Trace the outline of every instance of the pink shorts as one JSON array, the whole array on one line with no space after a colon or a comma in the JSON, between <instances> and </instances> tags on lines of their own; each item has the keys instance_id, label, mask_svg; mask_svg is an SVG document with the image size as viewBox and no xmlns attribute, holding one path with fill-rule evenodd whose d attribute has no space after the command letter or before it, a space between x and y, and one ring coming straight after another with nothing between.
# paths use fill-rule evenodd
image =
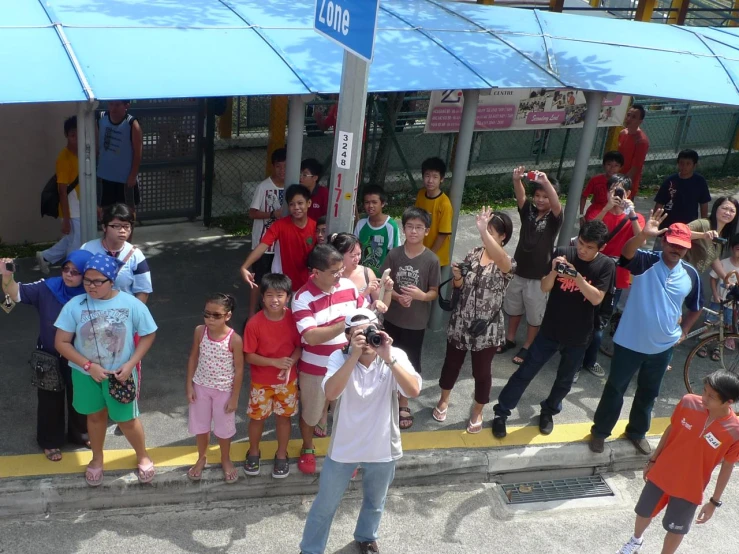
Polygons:
<instances>
[{"instance_id":1,"label":"pink shorts","mask_svg":"<svg viewBox=\"0 0 739 554\"><path fill-rule=\"evenodd\" d=\"M189 405L189 415L188 432L195 435L210 433L212 424L214 435L220 439L227 439L232 437L236 434L235 421L235 412L229 413L224 412L226 405L232 393L206 387L193 383L195 402Z\"/></svg>"}]
</instances>

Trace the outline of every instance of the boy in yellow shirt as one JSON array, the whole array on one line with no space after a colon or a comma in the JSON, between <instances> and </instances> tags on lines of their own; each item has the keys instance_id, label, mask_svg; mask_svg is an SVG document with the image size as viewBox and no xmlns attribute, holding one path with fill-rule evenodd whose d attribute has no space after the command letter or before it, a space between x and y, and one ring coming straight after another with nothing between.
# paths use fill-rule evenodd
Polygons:
<instances>
[{"instance_id":1,"label":"boy in yellow shirt","mask_svg":"<svg viewBox=\"0 0 739 554\"><path fill-rule=\"evenodd\" d=\"M431 214L431 226L423 242L424 246L436 254L442 268L450 265L450 246L452 229L453 209L449 197L441 189L446 171L446 164L439 157L433 157L425 160L421 165L424 188L418 192L415 205Z\"/></svg>"}]
</instances>

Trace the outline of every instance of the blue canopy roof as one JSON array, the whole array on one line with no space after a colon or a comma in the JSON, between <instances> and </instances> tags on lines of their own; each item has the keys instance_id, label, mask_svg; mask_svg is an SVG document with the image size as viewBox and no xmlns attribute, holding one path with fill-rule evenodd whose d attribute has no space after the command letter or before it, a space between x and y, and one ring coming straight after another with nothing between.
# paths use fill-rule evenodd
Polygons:
<instances>
[{"instance_id":1,"label":"blue canopy roof","mask_svg":"<svg viewBox=\"0 0 739 554\"><path fill-rule=\"evenodd\" d=\"M339 90L343 50L312 30L313 0L18 0L0 7L0 72L4 77L0 93L0 103L62 101L78 101L88 99L196 97L243 95L334 93ZM436 0L382 0L368 89L375 92L454 89L561 87L739 105L739 29L690 28Z\"/></svg>"}]
</instances>

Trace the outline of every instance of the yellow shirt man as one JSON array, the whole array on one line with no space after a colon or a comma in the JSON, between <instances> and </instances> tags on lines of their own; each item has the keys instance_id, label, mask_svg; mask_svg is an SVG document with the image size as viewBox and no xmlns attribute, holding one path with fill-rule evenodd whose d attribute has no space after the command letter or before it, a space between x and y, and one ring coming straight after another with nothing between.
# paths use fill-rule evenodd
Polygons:
<instances>
[{"instance_id":1,"label":"yellow shirt man","mask_svg":"<svg viewBox=\"0 0 739 554\"><path fill-rule=\"evenodd\" d=\"M433 198L428 198L426 189L421 189L417 195L415 206L425 210L431 215L431 226L428 234L423 241L426 247L433 250L433 246L439 235L445 235L443 242L436 252L441 267L450 265L450 246L452 229L453 209L450 200L446 194L442 192L437 196Z\"/></svg>"}]
</instances>

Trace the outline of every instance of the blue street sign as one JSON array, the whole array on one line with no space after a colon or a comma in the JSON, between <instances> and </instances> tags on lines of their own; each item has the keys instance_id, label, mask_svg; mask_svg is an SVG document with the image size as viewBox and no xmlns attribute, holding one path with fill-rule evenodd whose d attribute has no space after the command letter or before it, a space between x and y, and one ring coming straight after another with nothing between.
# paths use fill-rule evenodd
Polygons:
<instances>
[{"instance_id":1,"label":"blue street sign","mask_svg":"<svg viewBox=\"0 0 739 554\"><path fill-rule=\"evenodd\" d=\"M372 62L377 16L379 9L379 0L316 0L314 23L314 30L337 43L345 49L368 62Z\"/></svg>"}]
</instances>

